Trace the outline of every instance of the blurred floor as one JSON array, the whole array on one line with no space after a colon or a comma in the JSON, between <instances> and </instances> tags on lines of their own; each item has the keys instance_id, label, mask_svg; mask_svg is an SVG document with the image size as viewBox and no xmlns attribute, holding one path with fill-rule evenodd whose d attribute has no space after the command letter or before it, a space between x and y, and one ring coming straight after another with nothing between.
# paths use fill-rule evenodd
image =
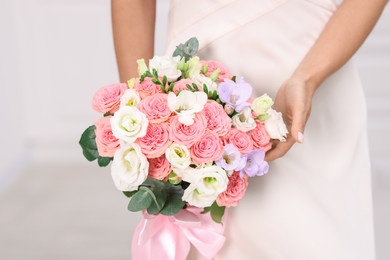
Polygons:
<instances>
[{"instance_id":1,"label":"blurred floor","mask_svg":"<svg viewBox=\"0 0 390 260\"><path fill-rule=\"evenodd\" d=\"M139 215L127 211L127 198L115 189L112 183L109 169L99 168L93 164L86 163L78 165L37 165L29 168L13 182L11 186L0 192L0 259L9 260L20 260L24 259L37 260L103 259L130 259L130 249L132 233L139 219ZM374 180L375 192L374 197L378 254L378 260L385 260L390 259L390 251L388 246L390 210L389 204L390 192L384 188L390 186L390 178L384 174L376 174Z\"/></svg>"}]
</instances>

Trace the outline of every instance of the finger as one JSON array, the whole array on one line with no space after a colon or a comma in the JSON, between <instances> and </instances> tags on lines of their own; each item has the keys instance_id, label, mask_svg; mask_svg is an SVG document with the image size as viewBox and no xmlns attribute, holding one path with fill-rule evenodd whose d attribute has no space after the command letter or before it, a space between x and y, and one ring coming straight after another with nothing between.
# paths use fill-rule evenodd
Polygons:
<instances>
[{"instance_id":1,"label":"finger","mask_svg":"<svg viewBox=\"0 0 390 260\"><path fill-rule=\"evenodd\" d=\"M291 124L291 134L295 142L302 143L303 143L304 139L304 129L306 124L307 118L307 113L305 112L301 112L295 114Z\"/></svg>"},{"instance_id":2,"label":"finger","mask_svg":"<svg viewBox=\"0 0 390 260\"><path fill-rule=\"evenodd\" d=\"M268 162L270 162L279 158L285 155L288 151L294 144L295 143L295 139L291 137L290 137L284 142L280 142L276 144L273 148L266 153L265 160Z\"/></svg>"}]
</instances>

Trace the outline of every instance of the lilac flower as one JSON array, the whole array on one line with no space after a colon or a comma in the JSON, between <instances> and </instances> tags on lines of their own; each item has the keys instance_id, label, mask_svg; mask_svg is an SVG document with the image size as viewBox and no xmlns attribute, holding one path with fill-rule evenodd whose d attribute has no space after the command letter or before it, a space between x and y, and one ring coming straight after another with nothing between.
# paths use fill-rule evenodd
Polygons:
<instances>
[{"instance_id":1,"label":"lilac flower","mask_svg":"<svg viewBox=\"0 0 390 260\"><path fill-rule=\"evenodd\" d=\"M251 105L246 101L250 98L252 91L252 86L246 82L241 76L235 83L234 81L225 79L225 81L220 83L218 87L217 92L219 97L222 102L227 104L232 107L238 112L247 107Z\"/></svg>"},{"instance_id":2,"label":"lilac flower","mask_svg":"<svg viewBox=\"0 0 390 260\"><path fill-rule=\"evenodd\" d=\"M245 167L240 171L240 175L242 178L245 174L249 176L249 177L260 176L264 175L268 173L269 167L268 162L264 161L265 153L263 150L254 150L248 154L247 157L247 161Z\"/></svg>"},{"instance_id":3,"label":"lilac flower","mask_svg":"<svg viewBox=\"0 0 390 260\"><path fill-rule=\"evenodd\" d=\"M246 163L246 156L241 157L241 155L238 149L232 144L227 144L224 148L224 152L221 159L217 161L216 160L216 164L222 168L227 171L239 171L245 167Z\"/></svg>"}]
</instances>

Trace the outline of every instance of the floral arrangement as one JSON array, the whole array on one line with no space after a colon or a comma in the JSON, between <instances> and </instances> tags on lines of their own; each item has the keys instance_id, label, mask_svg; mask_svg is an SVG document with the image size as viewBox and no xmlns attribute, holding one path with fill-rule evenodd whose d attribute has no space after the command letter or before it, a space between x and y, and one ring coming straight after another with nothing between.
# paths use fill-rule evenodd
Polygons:
<instances>
[{"instance_id":1,"label":"floral arrangement","mask_svg":"<svg viewBox=\"0 0 390 260\"><path fill-rule=\"evenodd\" d=\"M236 206L243 197L248 186L248 178L266 174L269 169L268 163L264 160L265 154L272 146L272 139L285 140L287 130L280 113L272 109L273 100L266 94L251 100L252 86L241 77L232 76L231 72L220 62L209 60L202 60L197 56L198 42L195 37L178 46L172 57L153 57L147 66L143 59L137 61L139 77L130 79L126 84L112 84L99 89L93 97L92 108L104 116L83 132L80 141L84 156L90 161L97 160L99 166L106 166L112 162L111 173L115 186L131 199L128 206L129 211L146 211L150 215L160 214L170 216L177 214L181 209L191 206L203 209L203 213L210 212L212 219L216 222L220 223L226 207Z\"/></svg>"}]
</instances>

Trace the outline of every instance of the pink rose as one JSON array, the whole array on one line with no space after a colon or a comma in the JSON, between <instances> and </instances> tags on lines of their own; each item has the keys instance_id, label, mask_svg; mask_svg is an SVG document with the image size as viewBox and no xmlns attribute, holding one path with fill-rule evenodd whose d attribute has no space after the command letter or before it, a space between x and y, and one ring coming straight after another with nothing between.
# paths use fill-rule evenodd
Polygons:
<instances>
[{"instance_id":1,"label":"pink rose","mask_svg":"<svg viewBox=\"0 0 390 260\"><path fill-rule=\"evenodd\" d=\"M222 82L226 79L231 79L232 77L232 75L229 70L227 70L225 66L222 64L216 61L210 60L206 61L202 60L203 61L200 61L203 66L208 65L207 73L205 74L208 78L215 70L220 69L220 72L217 79L217 82Z\"/></svg>"},{"instance_id":2,"label":"pink rose","mask_svg":"<svg viewBox=\"0 0 390 260\"><path fill-rule=\"evenodd\" d=\"M182 79L174 83L173 93L174 92L176 94L181 90L188 90L187 85L188 83L192 88L194 82L193 80L187 79ZM203 87L200 87L198 83L197 85L200 91L203 91Z\"/></svg>"},{"instance_id":3,"label":"pink rose","mask_svg":"<svg viewBox=\"0 0 390 260\"><path fill-rule=\"evenodd\" d=\"M164 154L166 150L169 146L171 142L169 138L169 127L167 123L163 123L159 124L148 124L147 132L145 136L136 140L136 142L140 147L143 154L148 158L155 158L159 157Z\"/></svg>"},{"instance_id":4,"label":"pink rose","mask_svg":"<svg viewBox=\"0 0 390 260\"><path fill-rule=\"evenodd\" d=\"M253 142L249 135L246 133L235 128L231 128L228 134L225 136L223 138L224 145L231 143L232 144L239 150L242 155L245 155L249 153L253 150Z\"/></svg>"},{"instance_id":5,"label":"pink rose","mask_svg":"<svg viewBox=\"0 0 390 260\"><path fill-rule=\"evenodd\" d=\"M228 186L227 187L226 191L225 191L218 196L216 201L219 206L227 206L225 207L237 206L238 202L244 197L246 190L248 186L248 176L246 175L245 174L243 178L241 178L239 172L235 171L229 178Z\"/></svg>"},{"instance_id":6,"label":"pink rose","mask_svg":"<svg viewBox=\"0 0 390 260\"><path fill-rule=\"evenodd\" d=\"M119 108L120 104L120 101L121 97L128 88L126 84L112 84L101 88L95 93L93 97L92 104L93 109L99 112L104 114L108 112L111 114L115 113Z\"/></svg>"},{"instance_id":7,"label":"pink rose","mask_svg":"<svg viewBox=\"0 0 390 260\"><path fill-rule=\"evenodd\" d=\"M204 107L203 111L202 112L205 116L207 120L207 128L211 131L215 133L219 136L223 136L226 135L231 127L232 120L231 119L226 113L222 105L213 100L209 100Z\"/></svg>"},{"instance_id":8,"label":"pink rose","mask_svg":"<svg viewBox=\"0 0 390 260\"><path fill-rule=\"evenodd\" d=\"M199 113L195 116L193 125L187 126L179 122L178 116L174 116L171 121L170 128L170 136L171 140L179 144L184 145L189 148L195 143L199 141L203 136L205 134L207 125L207 121L204 115Z\"/></svg>"},{"instance_id":9,"label":"pink rose","mask_svg":"<svg viewBox=\"0 0 390 260\"><path fill-rule=\"evenodd\" d=\"M154 179L162 180L166 178L169 174L171 171L171 166L169 162L166 158L164 154L163 156L157 158L149 159L148 158L149 164L149 172L148 176L151 178L156 178Z\"/></svg>"},{"instance_id":10,"label":"pink rose","mask_svg":"<svg viewBox=\"0 0 390 260\"><path fill-rule=\"evenodd\" d=\"M224 151L224 147L218 135L208 130L203 137L190 148L190 153L192 160L196 164L200 164L205 163L212 162L221 158Z\"/></svg>"},{"instance_id":11,"label":"pink rose","mask_svg":"<svg viewBox=\"0 0 390 260\"><path fill-rule=\"evenodd\" d=\"M148 96L143 99L137 106L138 109L145 114L149 121L149 122L154 123L160 123L165 121L169 118L172 113L168 106L167 95L168 94L158 93L152 96Z\"/></svg>"},{"instance_id":12,"label":"pink rose","mask_svg":"<svg viewBox=\"0 0 390 260\"><path fill-rule=\"evenodd\" d=\"M250 136L253 142L253 147L257 149L261 149L265 151L265 152L271 149L272 145L271 140L270 142L270 137L265 128L265 127L260 121L256 120L256 128L248 132L249 136Z\"/></svg>"},{"instance_id":13,"label":"pink rose","mask_svg":"<svg viewBox=\"0 0 390 260\"><path fill-rule=\"evenodd\" d=\"M110 120L111 116L105 116L107 117L100 118L95 124L96 128L95 132L96 136L96 139L95 139L99 155L105 157L113 157L116 150L118 150L120 146L119 141L116 137L113 136Z\"/></svg>"},{"instance_id":14,"label":"pink rose","mask_svg":"<svg viewBox=\"0 0 390 260\"><path fill-rule=\"evenodd\" d=\"M153 83L151 78L146 77L142 83L139 82L139 80L136 80L134 85L134 89L138 92L141 98L142 99L143 99L148 96L151 96L157 93L161 93L161 91L160 86Z\"/></svg>"}]
</instances>

